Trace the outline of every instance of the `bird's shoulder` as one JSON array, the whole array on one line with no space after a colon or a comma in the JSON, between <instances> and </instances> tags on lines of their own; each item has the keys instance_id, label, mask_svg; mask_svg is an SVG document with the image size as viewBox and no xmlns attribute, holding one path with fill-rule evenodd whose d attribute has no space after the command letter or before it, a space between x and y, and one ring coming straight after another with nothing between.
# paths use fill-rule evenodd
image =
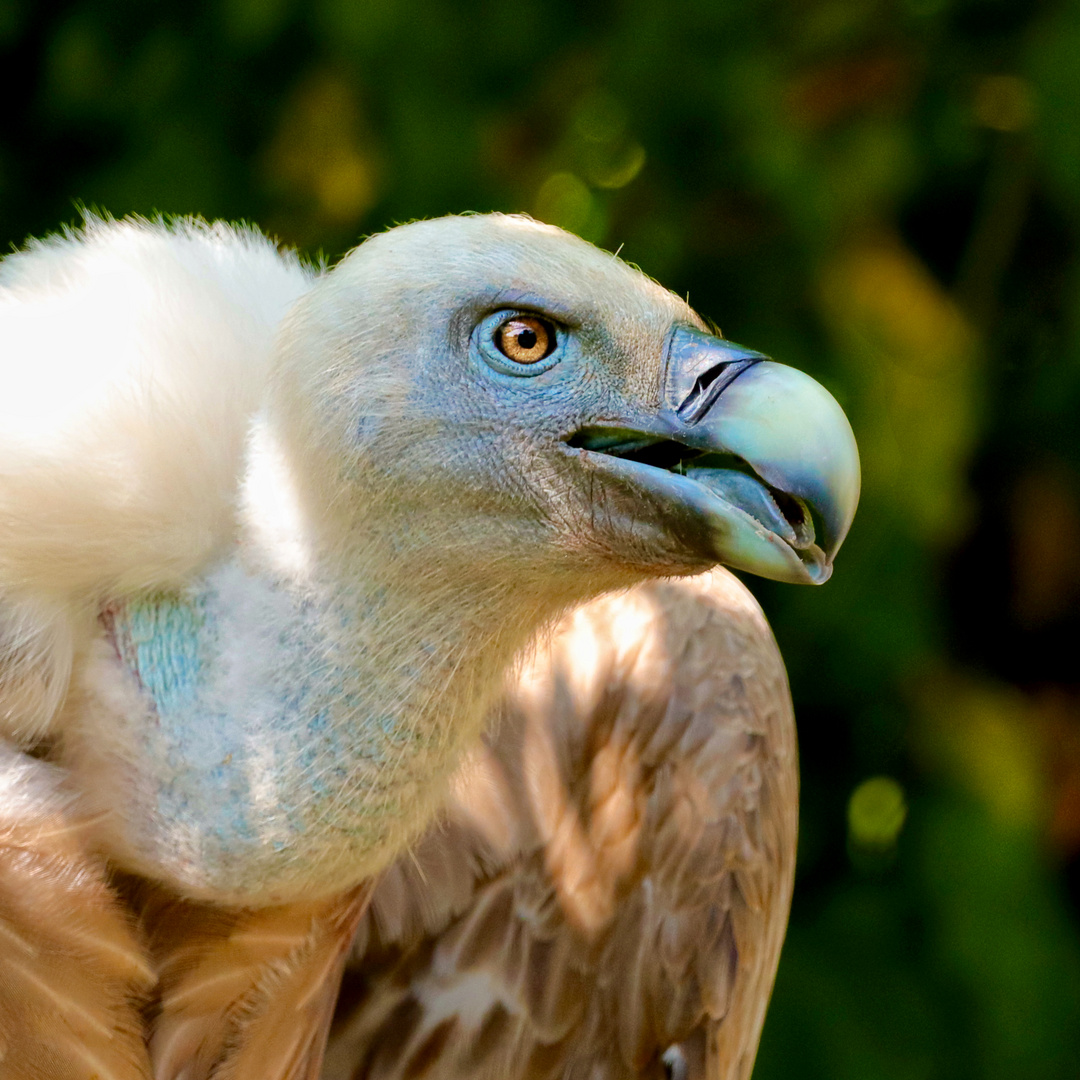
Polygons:
<instances>
[{"instance_id":1,"label":"bird's shoulder","mask_svg":"<svg viewBox=\"0 0 1080 1080\"><path fill-rule=\"evenodd\" d=\"M524 1078L544 1074L543 1062L583 1068L602 1059L609 1076L646 1074L672 1044L727 1065L734 1077L753 1056L790 903L797 811L794 725L784 669L763 614L743 585L720 569L697 578L655 582L593 601L569 615L515 672L488 738L461 769L445 817L378 884L351 981L361 1002L343 1010L327 1075L344 1077L360 1065L386 1078L411 1075L411 1057L438 1054L433 1077L487 1069ZM749 1014L724 1023L733 1008Z\"/></svg>"}]
</instances>

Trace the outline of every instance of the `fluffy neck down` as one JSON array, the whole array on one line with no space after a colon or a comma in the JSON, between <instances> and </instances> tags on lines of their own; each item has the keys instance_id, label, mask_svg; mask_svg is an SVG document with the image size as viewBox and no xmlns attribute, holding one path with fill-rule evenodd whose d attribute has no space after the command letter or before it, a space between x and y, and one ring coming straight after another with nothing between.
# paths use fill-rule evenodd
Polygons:
<instances>
[{"instance_id":1,"label":"fluffy neck down","mask_svg":"<svg viewBox=\"0 0 1080 1080\"><path fill-rule=\"evenodd\" d=\"M432 818L462 752L475 740L514 655L571 598L516 582L420 567L397 528L372 529L363 544L364 564L345 568L339 558L320 557L290 496L289 480L275 456L255 453L245 492L244 527L239 551L182 593L156 596L109 610L78 677L73 702L82 717L69 739L70 761L99 803L113 811L103 822L100 842L110 856L134 871L168 881L185 893L225 902L256 904L339 890L389 864Z\"/></svg>"}]
</instances>

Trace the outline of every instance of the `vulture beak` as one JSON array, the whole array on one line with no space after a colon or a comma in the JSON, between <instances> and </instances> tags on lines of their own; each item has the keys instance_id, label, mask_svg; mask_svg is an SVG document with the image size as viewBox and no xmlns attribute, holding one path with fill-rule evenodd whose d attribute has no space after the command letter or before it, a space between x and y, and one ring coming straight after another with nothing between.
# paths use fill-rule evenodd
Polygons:
<instances>
[{"instance_id":1,"label":"vulture beak","mask_svg":"<svg viewBox=\"0 0 1080 1080\"><path fill-rule=\"evenodd\" d=\"M704 551L727 565L780 581L821 584L831 576L833 560L852 522L860 492L860 463L854 436L845 414L829 392L806 374L732 342L680 325L669 338L659 412L644 430L594 427L577 432L570 444L612 458L613 470L669 505L677 505L683 532L691 531Z\"/></svg>"}]
</instances>

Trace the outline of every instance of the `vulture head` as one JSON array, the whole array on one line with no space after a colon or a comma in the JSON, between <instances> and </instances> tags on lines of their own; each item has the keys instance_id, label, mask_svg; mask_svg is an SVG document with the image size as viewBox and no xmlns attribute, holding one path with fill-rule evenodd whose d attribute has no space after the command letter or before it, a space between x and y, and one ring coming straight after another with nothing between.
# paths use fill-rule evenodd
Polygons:
<instances>
[{"instance_id":1,"label":"vulture head","mask_svg":"<svg viewBox=\"0 0 1080 1080\"><path fill-rule=\"evenodd\" d=\"M318 521L322 546L341 551L382 546L412 579L437 571L460 582L512 580L515 588L579 600L585 578L592 593L652 576L693 573L718 562L783 581L825 582L856 508L860 464L850 426L832 396L808 376L713 335L689 306L626 263L561 230L514 216L454 217L415 223L370 239L333 270L294 309L280 334L272 396L291 461L302 463L298 489L309 520Z\"/></svg>"}]
</instances>

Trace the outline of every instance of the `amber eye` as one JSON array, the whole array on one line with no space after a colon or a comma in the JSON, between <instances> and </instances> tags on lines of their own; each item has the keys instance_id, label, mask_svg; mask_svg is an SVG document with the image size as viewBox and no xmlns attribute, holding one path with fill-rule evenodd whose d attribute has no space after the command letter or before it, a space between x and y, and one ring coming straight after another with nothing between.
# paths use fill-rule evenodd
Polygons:
<instances>
[{"instance_id":1,"label":"amber eye","mask_svg":"<svg viewBox=\"0 0 1080 1080\"><path fill-rule=\"evenodd\" d=\"M506 357L520 364L532 364L544 359L551 354L556 344L556 335L553 325L546 320L531 316L514 316L501 325L496 332L495 341L498 348Z\"/></svg>"}]
</instances>

